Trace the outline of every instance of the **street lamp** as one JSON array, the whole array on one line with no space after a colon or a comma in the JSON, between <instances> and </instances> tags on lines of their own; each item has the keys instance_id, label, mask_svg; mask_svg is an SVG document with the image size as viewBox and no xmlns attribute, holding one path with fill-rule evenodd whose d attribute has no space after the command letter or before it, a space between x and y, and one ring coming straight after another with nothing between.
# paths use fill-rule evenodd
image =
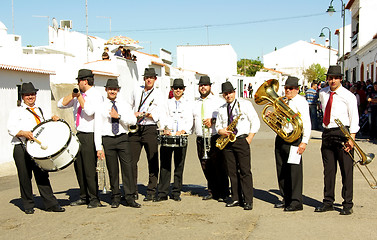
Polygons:
<instances>
[{"instance_id":1,"label":"street lamp","mask_svg":"<svg viewBox=\"0 0 377 240\"><path fill-rule=\"evenodd\" d=\"M328 29L329 33L329 47L328 45L329 51L329 68L330 66L331 61L330 63L331 51L331 32L330 28L326 27L323 27L321 30L321 32L319 36L320 38L324 38L325 36L323 32L324 29Z\"/></svg>"},{"instance_id":2,"label":"street lamp","mask_svg":"<svg viewBox=\"0 0 377 240\"><path fill-rule=\"evenodd\" d=\"M342 3L342 12L341 16L343 20L343 38L342 55L342 68L343 76L345 77L344 73L345 73L344 65L345 51L344 53L345 43L345 5L343 1L344 0L340 0ZM334 7L332 6L333 0L331 0L330 5L326 12L331 16L332 16L335 11Z\"/></svg>"}]
</instances>

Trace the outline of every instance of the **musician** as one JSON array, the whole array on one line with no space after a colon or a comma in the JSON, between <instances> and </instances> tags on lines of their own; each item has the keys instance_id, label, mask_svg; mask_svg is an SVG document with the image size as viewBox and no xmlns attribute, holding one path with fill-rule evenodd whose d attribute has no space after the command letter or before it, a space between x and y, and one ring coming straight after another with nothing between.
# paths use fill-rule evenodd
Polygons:
<instances>
[{"instance_id":1,"label":"musician","mask_svg":"<svg viewBox=\"0 0 377 240\"><path fill-rule=\"evenodd\" d=\"M117 97L120 90L117 79L108 79L105 88L107 96L102 105L97 108L95 120L95 132L97 155L97 158L103 161L106 156L106 164L109 174L110 184L112 193L111 197L112 201L111 206L113 208L118 208L120 204L121 196L119 185L119 164L121 169L123 187L124 189L126 201L128 206L140 209L141 205L135 202L133 193L135 192L133 181L131 158L131 152L128 134L129 130L128 126L136 124L136 118L128 102ZM101 141L103 145L104 151L102 150Z\"/></svg>"},{"instance_id":2,"label":"musician","mask_svg":"<svg viewBox=\"0 0 377 240\"><path fill-rule=\"evenodd\" d=\"M25 145L27 140L33 140L33 134L32 130L36 125L45 120L45 115L48 119L47 113L35 104L37 92L38 91L31 82L27 83L23 83L21 87L21 94L23 102L20 107L13 109L10 113L7 124L8 132L12 137L12 143L14 147L13 155L17 170L21 196L25 214L33 214L35 205L34 201L31 180L33 171L37 186L43 201L46 211L53 212L64 212L65 210L58 203L50 184L48 172L41 170L31 158L31 157L26 151ZM55 121L59 119L56 115L51 117Z\"/></svg>"},{"instance_id":3,"label":"musician","mask_svg":"<svg viewBox=\"0 0 377 240\"><path fill-rule=\"evenodd\" d=\"M91 70L87 69L79 69L77 78L79 91L74 91L60 100L58 103L58 108L73 108L73 113L77 132L77 136L81 145L74 164L76 175L80 189L80 197L78 201L71 202L70 206L75 206L88 204L87 208L94 208L103 206L100 201L98 195L98 178L96 170L97 162L97 155L94 140L94 125L95 111L98 106L100 106L103 100L99 92L93 87L94 83L94 76Z\"/></svg>"},{"instance_id":4,"label":"musician","mask_svg":"<svg viewBox=\"0 0 377 240\"><path fill-rule=\"evenodd\" d=\"M227 137L233 133L226 128L234 121L238 121L233 131L236 136L236 140L233 142L229 142L222 151L227 164L228 173L231 183L231 200L226 205L226 207L243 206L244 210L252 210L253 206L253 182L251 168L251 162L250 145L253 138L260 126L260 122L257 114L251 102L244 99L236 99L235 89L229 81L222 84L222 94L226 101L226 103L220 107L216 122L216 129L221 136Z\"/></svg>"},{"instance_id":5,"label":"musician","mask_svg":"<svg viewBox=\"0 0 377 240\"><path fill-rule=\"evenodd\" d=\"M191 110L192 104L183 96L185 89L183 79L178 78L174 79L172 88L173 90L174 98L168 100L166 112L161 118L160 124L164 127L164 135L173 136L180 136L189 134L193 124L192 114ZM158 195L155 202L164 201L168 199L171 175L171 163L172 155L174 152L174 181L171 192L171 198L176 201L181 201L180 193L181 194L183 179L183 173L187 149L187 145L178 147L167 147L162 144L160 148L160 162L161 160L160 174L158 188Z\"/></svg>"},{"instance_id":6,"label":"musician","mask_svg":"<svg viewBox=\"0 0 377 240\"><path fill-rule=\"evenodd\" d=\"M157 75L154 68L146 68L144 72L144 86L137 87L130 95L130 103L135 115L137 118L138 132L129 132L129 137L131 149L132 164L135 188L135 198L137 198L137 163L138 163L142 147L144 147L147 155L149 174L149 178L146 197L142 201L151 201L155 198L158 176L159 167L158 158L157 123L159 120L164 105L160 91L156 89L154 85L157 79Z\"/></svg>"},{"instance_id":7,"label":"musician","mask_svg":"<svg viewBox=\"0 0 377 240\"><path fill-rule=\"evenodd\" d=\"M291 160L295 157L289 154L294 151L301 156L305 150L310 138L311 128L311 124L309 110L309 106L304 96L298 95L299 89L298 78L289 76L285 83L284 90L285 88L285 96L288 101L288 105L295 113L299 113L303 124L302 135L295 141L290 143L278 135L276 136L275 143L275 157L278 183L280 192L283 199L283 201L275 204L275 208L284 208L284 211L299 211L303 209L302 188L303 190L303 180L302 157L296 155L296 157L302 158L298 161ZM290 133L294 130L292 123L287 126L283 127L283 129L286 133ZM294 147L298 147L297 151Z\"/></svg>"},{"instance_id":8,"label":"musician","mask_svg":"<svg viewBox=\"0 0 377 240\"><path fill-rule=\"evenodd\" d=\"M211 93L211 84L209 76L201 76L199 82L198 90L201 96L195 101L193 110L194 124L194 131L197 136L196 141L197 149L197 153L202 169L207 181L208 190L208 194L201 199L206 200L214 199L221 202L226 201L229 195L229 182L226 170L226 165L223 156L218 148L216 148L216 141L219 136L215 128L215 124L219 107L225 103L224 99L217 97ZM208 159L204 159L204 140L206 140L207 147L210 147L207 153ZM205 133L203 135L203 124Z\"/></svg>"},{"instance_id":9,"label":"musician","mask_svg":"<svg viewBox=\"0 0 377 240\"><path fill-rule=\"evenodd\" d=\"M340 66L330 66L327 73L327 79L329 86L325 88L321 89L319 97L324 111L323 124L324 130L322 136L322 143L321 150L324 169L324 194L323 205L315 209L315 212L325 212L334 210L333 204L336 196L334 195L337 166L338 161L342 177L342 198L345 200L342 202L343 208L340 213L342 215L349 215L353 213L353 166L354 162L349 153L353 156L353 140L347 139L334 120L338 119L349 129L350 135L354 140L359 128L359 118L358 114L357 101L355 96L341 85L343 75ZM342 142L345 142L344 147Z\"/></svg>"}]
</instances>

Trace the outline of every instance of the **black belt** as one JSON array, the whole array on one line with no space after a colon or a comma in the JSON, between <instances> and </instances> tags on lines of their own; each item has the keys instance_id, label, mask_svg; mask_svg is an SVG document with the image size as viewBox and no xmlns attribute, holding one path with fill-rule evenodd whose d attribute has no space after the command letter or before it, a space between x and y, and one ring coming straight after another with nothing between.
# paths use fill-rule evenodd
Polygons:
<instances>
[{"instance_id":1,"label":"black belt","mask_svg":"<svg viewBox=\"0 0 377 240\"><path fill-rule=\"evenodd\" d=\"M110 135L101 136L104 138L115 138L120 137L124 135L127 135L127 133L121 133L121 134L113 136L108 136Z\"/></svg>"},{"instance_id":2,"label":"black belt","mask_svg":"<svg viewBox=\"0 0 377 240\"><path fill-rule=\"evenodd\" d=\"M237 135L237 139L243 139L249 136L247 135L249 134L243 134L238 136Z\"/></svg>"},{"instance_id":3,"label":"black belt","mask_svg":"<svg viewBox=\"0 0 377 240\"><path fill-rule=\"evenodd\" d=\"M336 131L341 131L339 127L335 127L337 128L324 128L323 133L325 134L330 133ZM344 126L348 129L349 129L349 126Z\"/></svg>"}]
</instances>

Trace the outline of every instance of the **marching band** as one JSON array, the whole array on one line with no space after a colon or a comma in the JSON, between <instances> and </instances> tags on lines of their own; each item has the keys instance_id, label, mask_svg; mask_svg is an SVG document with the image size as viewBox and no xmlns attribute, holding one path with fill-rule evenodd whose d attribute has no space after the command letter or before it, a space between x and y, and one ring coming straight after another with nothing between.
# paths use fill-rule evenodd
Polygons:
<instances>
[{"instance_id":1,"label":"marching band","mask_svg":"<svg viewBox=\"0 0 377 240\"><path fill-rule=\"evenodd\" d=\"M99 195L97 164L106 162L111 190L111 208L118 208L122 198L126 200L126 206L140 208L142 204L138 204L137 166L143 146L147 156L149 175L144 201L161 202L170 199L181 201L184 165L187 152L188 134L195 133L198 158L207 182L207 193L202 199L224 202L226 207L242 206L244 210L253 210L253 178L251 168L251 143L260 126L259 118L250 100L236 98L236 90L230 82L223 82L221 88L222 98L211 92L212 83L208 76L200 77L198 88L200 97L194 101L185 98L184 93L185 89L184 80L179 78L174 80L171 87L174 97L166 100L155 86L157 75L154 68L145 68L144 73L144 85L136 88L125 101L117 97L121 87L116 79L108 79L105 88L107 97L103 99L100 93L94 88L94 76L91 70L80 69L77 76L78 87L58 102L58 108L72 108L77 134L73 134L70 128L65 130L67 124L56 116L46 121L49 117L43 110L35 105L37 91L31 82L22 84L21 89L23 103L10 113L8 124L8 132L13 137L14 157L19 178L21 197L25 214L34 214L34 201L31 186L32 171L35 177L46 211L59 212L66 211L57 202L50 185L48 172L63 169L73 162L80 190L78 199L70 203L71 206L85 205L89 208L103 207ZM263 111L263 120L276 132L275 153L278 184L282 198L281 202L275 204L275 208L282 208L286 211L303 211L302 194L302 156L310 137L310 123L309 106L304 98L298 95L299 90L298 79L294 77L288 77L285 86L285 97L280 97L274 92L276 83L271 79L256 92L255 99L258 104L268 103L271 110ZM334 190L337 161L341 168L343 180L342 196L344 200L341 215L349 215L353 213L353 165L358 162L353 159L354 138L358 128L358 116L355 96L341 87L342 75L338 67L331 66L327 74L330 87L321 90L320 95L322 106L325 110L323 140L321 149L324 169L324 195L323 206L317 207L314 212L324 212L333 210ZM63 123L62 133L66 138L62 147L57 147L42 135L48 125L40 127L48 121ZM37 161L43 158L40 152L59 150L47 157L52 166L49 170ZM174 181L170 190L172 157L174 162ZM120 166L124 196L121 195L119 176L119 164ZM342 129L334 123L341 120L346 126ZM346 135L341 132L349 130L350 134ZM34 146L34 152L27 145Z\"/></svg>"}]
</instances>

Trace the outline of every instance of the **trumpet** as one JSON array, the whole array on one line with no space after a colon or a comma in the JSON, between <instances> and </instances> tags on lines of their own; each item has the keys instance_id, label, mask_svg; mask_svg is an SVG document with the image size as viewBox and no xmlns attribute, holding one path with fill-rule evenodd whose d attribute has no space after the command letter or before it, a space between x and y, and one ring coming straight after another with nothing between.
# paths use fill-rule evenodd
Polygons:
<instances>
[{"instance_id":1,"label":"trumpet","mask_svg":"<svg viewBox=\"0 0 377 240\"><path fill-rule=\"evenodd\" d=\"M148 112L149 108L152 104L154 100L154 98L149 104L147 108L146 112L144 112L137 117L137 123L139 123L144 119L147 112ZM136 125L130 125L129 128L129 132L134 133L136 133L139 129L139 128L138 124L134 124Z\"/></svg>"},{"instance_id":2,"label":"trumpet","mask_svg":"<svg viewBox=\"0 0 377 240\"><path fill-rule=\"evenodd\" d=\"M202 125L202 129L204 150L204 154L202 158L204 160L210 159L209 158L208 153L209 153L211 146L211 138L209 130L203 123Z\"/></svg>"},{"instance_id":3,"label":"trumpet","mask_svg":"<svg viewBox=\"0 0 377 240\"><path fill-rule=\"evenodd\" d=\"M355 164L363 176L364 178L372 189L377 189L377 180L367 166L367 164L371 163L373 160L375 156L375 154L371 153L365 154L364 152L351 136L348 130L342 123L339 119L335 119L334 121L338 126L347 139L352 141L355 151L360 159L359 161L355 161L354 157L352 156L350 152L348 152L348 153L353 160L354 162L354 166ZM374 182L369 181L365 174L363 172L358 164L358 163L366 168Z\"/></svg>"}]
</instances>

